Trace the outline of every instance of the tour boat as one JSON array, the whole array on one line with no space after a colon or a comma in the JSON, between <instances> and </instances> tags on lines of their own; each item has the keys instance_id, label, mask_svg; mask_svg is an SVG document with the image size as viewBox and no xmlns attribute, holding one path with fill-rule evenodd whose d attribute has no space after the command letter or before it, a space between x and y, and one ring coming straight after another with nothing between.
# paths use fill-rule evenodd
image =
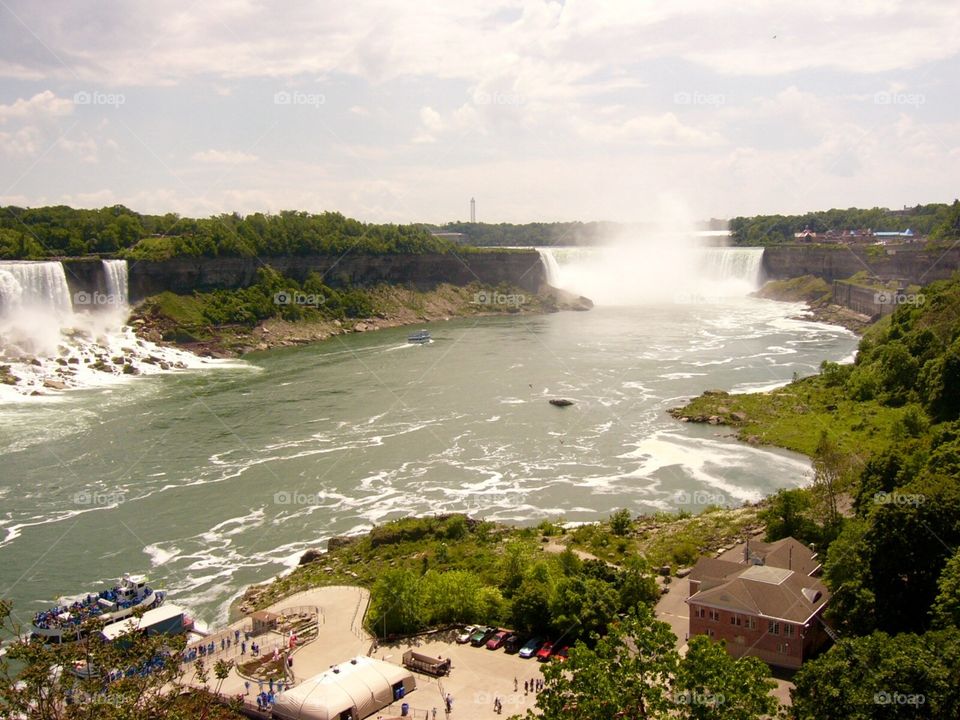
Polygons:
<instances>
[{"instance_id":1,"label":"tour boat","mask_svg":"<svg viewBox=\"0 0 960 720\"><path fill-rule=\"evenodd\" d=\"M79 639L84 632L83 625L87 620L98 619L108 626L129 617L138 609L147 610L158 607L164 602L165 593L150 587L145 576L125 574L116 586L79 596L61 598L57 606L35 614L31 630L31 637L52 643L71 642Z\"/></svg>"},{"instance_id":2,"label":"tour boat","mask_svg":"<svg viewBox=\"0 0 960 720\"><path fill-rule=\"evenodd\" d=\"M423 344L431 342L431 336L428 330L423 329L407 337L408 342L418 344Z\"/></svg>"}]
</instances>

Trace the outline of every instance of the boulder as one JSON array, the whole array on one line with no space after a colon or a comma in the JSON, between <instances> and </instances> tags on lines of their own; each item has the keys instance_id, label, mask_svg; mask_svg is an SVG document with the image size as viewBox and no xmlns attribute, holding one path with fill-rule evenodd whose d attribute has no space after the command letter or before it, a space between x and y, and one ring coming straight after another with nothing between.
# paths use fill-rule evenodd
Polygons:
<instances>
[{"instance_id":1,"label":"boulder","mask_svg":"<svg viewBox=\"0 0 960 720\"><path fill-rule=\"evenodd\" d=\"M319 560L326 554L320 549L311 548L304 552L299 559L298 564L301 565L305 565Z\"/></svg>"},{"instance_id":2,"label":"boulder","mask_svg":"<svg viewBox=\"0 0 960 720\"><path fill-rule=\"evenodd\" d=\"M736 411L731 413L731 417L738 422L747 422L748 418L747 414L741 411Z\"/></svg>"},{"instance_id":3,"label":"boulder","mask_svg":"<svg viewBox=\"0 0 960 720\"><path fill-rule=\"evenodd\" d=\"M359 538L354 536L334 536L329 539L327 543L327 551L331 552L353 544L357 542Z\"/></svg>"}]
</instances>

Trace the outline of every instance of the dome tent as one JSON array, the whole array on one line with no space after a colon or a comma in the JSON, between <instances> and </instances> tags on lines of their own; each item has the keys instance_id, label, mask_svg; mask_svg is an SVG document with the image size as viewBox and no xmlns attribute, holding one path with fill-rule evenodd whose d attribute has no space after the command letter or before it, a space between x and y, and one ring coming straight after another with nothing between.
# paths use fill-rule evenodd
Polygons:
<instances>
[{"instance_id":1,"label":"dome tent","mask_svg":"<svg viewBox=\"0 0 960 720\"><path fill-rule=\"evenodd\" d=\"M360 656L307 679L279 696L273 708L273 718L285 720L346 720L349 716L353 720L361 720L404 696L416 688L416 683L412 674L404 668L373 658Z\"/></svg>"}]
</instances>

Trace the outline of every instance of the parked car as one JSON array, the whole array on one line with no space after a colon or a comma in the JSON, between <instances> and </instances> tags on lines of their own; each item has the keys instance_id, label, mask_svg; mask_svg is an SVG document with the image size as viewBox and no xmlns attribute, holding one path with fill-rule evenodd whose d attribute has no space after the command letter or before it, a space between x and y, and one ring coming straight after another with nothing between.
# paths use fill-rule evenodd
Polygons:
<instances>
[{"instance_id":1,"label":"parked car","mask_svg":"<svg viewBox=\"0 0 960 720\"><path fill-rule=\"evenodd\" d=\"M540 648L543 642L541 638L537 637L533 637L526 642L519 651L519 657L526 659L534 656Z\"/></svg>"},{"instance_id":2,"label":"parked car","mask_svg":"<svg viewBox=\"0 0 960 720\"><path fill-rule=\"evenodd\" d=\"M507 638L510 634L509 631L504 630L500 630L487 640L486 647L489 650L496 650L502 647Z\"/></svg>"},{"instance_id":3,"label":"parked car","mask_svg":"<svg viewBox=\"0 0 960 720\"><path fill-rule=\"evenodd\" d=\"M563 662L567 660L569 656L569 646L563 646L556 651L553 656L557 661Z\"/></svg>"},{"instance_id":4,"label":"parked car","mask_svg":"<svg viewBox=\"0 0 960 720\"><path fill-rule=\"evenodd\" d=\"M496 628L486 627L480 626L471 637L470 640L471 645L478 647L484 644L496 630Z\"/></svg>"},{"instance_id":5,"label":"parked car","mask_svg":"<svg viewBox=\"0 0 960 720\"><path fill-rule=\"evenodd\" d=\"M537 660L540 662L545 662L549 660L553 651L553 642L547 641L539 649L536 654Z\"/></svg>"},{"instance_id":6,"label":"parked car","mask_svg":"<svg viewBox=\"0 0 960 720\"><path fill-rule=\"evenodd\" d=\"M503 643L504 651L509 654L513 654L518 652L524 644L522 636L518 634L510 634Z\"/></svg>"},{"instance_id":7,"label":"parked car","mask_svg":"<svg viewBox=\"0 0 960 720\"><path fill-rule=\"evenodd\" d=\"M475 625L466 625L463 629L457 636L456 641L461 644L465 644L469 642L472 635L477 631L478 627Z\"/></svg>"}]
</instances>

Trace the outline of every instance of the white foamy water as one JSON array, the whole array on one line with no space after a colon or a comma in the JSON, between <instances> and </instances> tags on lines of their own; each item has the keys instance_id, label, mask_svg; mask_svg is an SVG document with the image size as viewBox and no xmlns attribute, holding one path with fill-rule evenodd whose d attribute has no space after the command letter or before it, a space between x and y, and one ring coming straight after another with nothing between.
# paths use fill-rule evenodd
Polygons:
<instances>
[{"instance_id":1,"label":"white foamy water","mask_svg":"<svg viewBox=\"0 0 960 720\"><path fill-rule=\"evenodd\" d=\"M0 593L27 610L125 571L140 571L210 623L222 619L228 603L243 587L294 567L300 554L335 535L360 533L379 522L408 515L459 511L496 520L535 523L546 517L576 523L598 519L623 506L636 513L737 504L808 482L808 461L792 454L735 443L728 429L677 423L665 411L708 388L767 387L816 371L822 360L849 357L857 338L840 328L794 319L802 307L742 296L716 297L705 303L662 301L600 306L590 312L465 320L429 326L435 344L400 353L408 331L402 328L342 337L332 342L247 356L245 368L126 377L122 385L100 386L0 407L0 443L5 468L0 478L0 560L5 567ZM558 395L576 400L572 407L558 409L546 401Z\"/></svg>"},{"instance_id":2,"label":"white foamy water","mask_svg":"<svg viewBox=\"0 0 960 720\"><path fill-rule=\"evenodd\" d=\"M0 384L0 404L53 395L65 390L115 385L127 382L134 376L227 365L222 361L200 358L190 353L139 339L127 322L129 315L126 260L102 260L104 292L79 291L71 296L63 265L59 262L0 262L0 363L9 366L11 375L18 380L15 384Z\"/></svg>"}]
</instances>

